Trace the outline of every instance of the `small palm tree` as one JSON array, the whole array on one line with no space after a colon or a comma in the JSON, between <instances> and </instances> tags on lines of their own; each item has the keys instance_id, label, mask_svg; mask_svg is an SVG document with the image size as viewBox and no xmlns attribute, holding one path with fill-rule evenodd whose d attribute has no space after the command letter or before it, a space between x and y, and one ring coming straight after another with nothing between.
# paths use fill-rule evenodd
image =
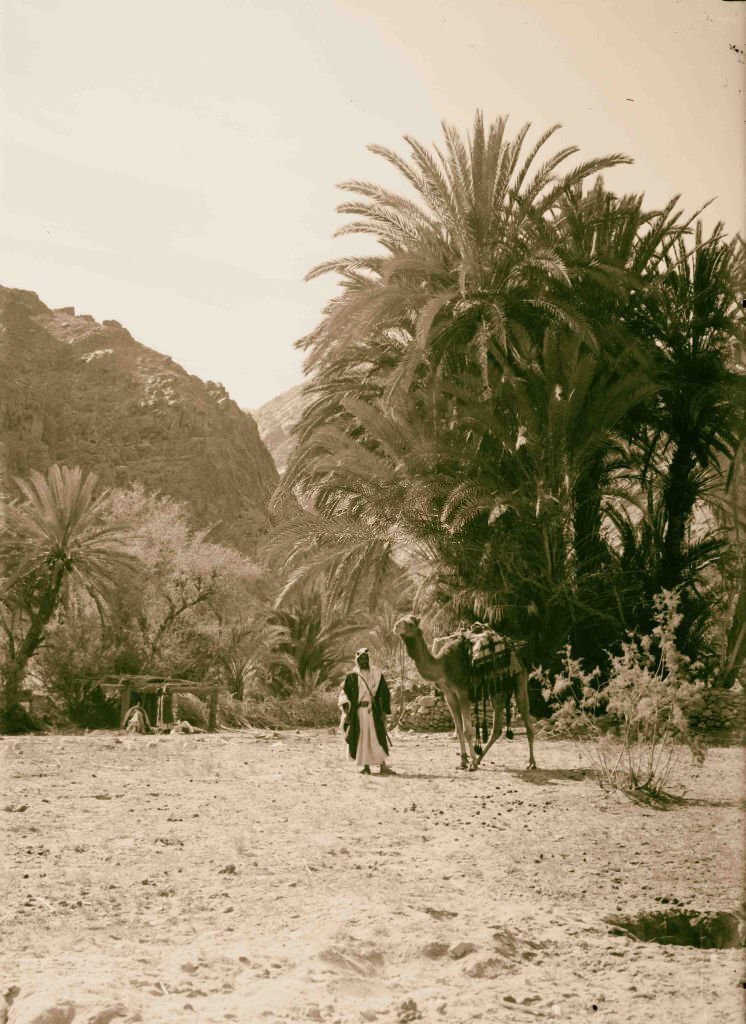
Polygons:
<instances>
[{"instance_id":1,"label":"small palm tree","mask_svg":"<svg viewBox=\"0 0 746 1024\"><path fill-rule=\"evenodd\" d=\"M360 623L341 619L328 608L327 602L319 592L307 590L296 595L293 602L270 613L263 635L264 656L259 658L269 672L271 691L277 696L307 696L316 691L326 689L340 674L343 666L349 659L350 638L360 631Z\"/></svg>"},{"instance_id":2,"label":"small palm tree","mask_svg":"<svg viewBox=\"0 0 746 1024\"><path fill-rule=\"evenodd\" d=\"M133 570L134 559L126 547L126 531L120 522L112 522L106 515L106 493L96 495L97 476L85 473L78 467L70 468L54 464L45 475L33 470L28 479L15 480L22 497L5 505L5 529L0 547L0 564L3 574L0 589L1 624L5 634L5 648L0 669L3 685L3 707L6 717L16 705L28 663L43 642L46 628L69 590L74 588L87 592L101 613L112 598L120 574Z\"/></svg>"}]
</instances>

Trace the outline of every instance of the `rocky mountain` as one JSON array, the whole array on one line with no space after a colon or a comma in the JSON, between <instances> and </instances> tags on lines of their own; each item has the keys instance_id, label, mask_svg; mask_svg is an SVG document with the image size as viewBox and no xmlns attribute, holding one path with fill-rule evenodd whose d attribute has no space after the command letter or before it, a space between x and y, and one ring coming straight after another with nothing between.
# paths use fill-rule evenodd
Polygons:
<instances>
[{"instance_id":1,"label":"rocky mountain","mask_svg":"<svg viewBox=\"0 0 746 1024\"><path fill-rule=\"evenodd\" d=\"M252 412L257 424L262 439L272 455L279 472L284 473L294 442L291 433L293 427L300 419L307 403L302 391L303 385L298 385L282 393Z\"/></svg>"},{"instance_id":2,"label":"rocky mountain","mask_svg":"<svg viewBox=\"0 0 746 1024\"><path fill-rule=\"evenodd\" d=\"M272 457L259 436L255 420L238 407L222 386L192 376L172 360L137 342L117 320L96 321L89 315L77 315L72 307L51 310L32 292L0 287L0 472L3 478L0 489L10 491L12 478L59 462L95 470L104 486L125 486L135 482L186 504L197 526L215 526L209 537L251 553L268 523L267 502L279 479Z\"/></svg>"}]
</instances>

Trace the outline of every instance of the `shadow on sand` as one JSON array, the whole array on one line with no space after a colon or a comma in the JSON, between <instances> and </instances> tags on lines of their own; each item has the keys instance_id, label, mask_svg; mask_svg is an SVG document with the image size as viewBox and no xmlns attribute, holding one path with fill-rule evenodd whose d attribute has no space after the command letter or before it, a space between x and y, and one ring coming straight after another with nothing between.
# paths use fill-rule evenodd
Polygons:
<instances>
[{"instance_id":1,"label":"shadow on sand","mask_svg":"<svg viewBox=\"0 0 746 1024\"><path fill-rule=\"evenodd\" d=\"M505 768L504 771L523 781L537 785L555 785L560 782L579 782L596 779L599 775L595 769L519 769Z\"/></svg>"},{"instance_id":2,"label":"shadow on sand","mask_svg":"<svg viewBox=\"0 0 746 1024\"><path fill-rule=\"evenodd\" d=\"M446 771L439 773L425 772L402 770L397 768L395 772L390 776L386 776L386 778L393 777L403 779L432 781L439 780L447 780L462 776L468 776L475 777L480 773L466 771L455 768L451 771Z\"/></svg>"},{"instance_id":3,"label":"shadow on sand","mask_svg":"<svg viewBox=\"0 0 746 1024\"><path fill-rule=\"evenodd\" d=\"M678 808L700 807L715 808L735 808L746 811L746 799L738 799L726 800L691 798L679 793L661 792L653 792L643 789L637 790L622 790L632 802L660 810L672 810Z\"/></svg>"},{"instance_id":4,"label":"shadow on sand","mask_svg":"<svg viewBox=\"0 0 746 1024\"><path fill-rule=\"evenodd\" d=\"M679 799L679 804L683 806L692 807L727 808L736 808L740 810L746 810L746 799L742 798L726 799L713 799L691 798L684 796Z\"/></svg>"},{"instance_id":5,"label":"shadow on sand","mask_svg":"<svg viewBox=\"0 0 746 1024\"><path fill-rule=\"evenodd\" d=\"M477 771L462 770L456 766L453 770L436 773L396 769L396 777L404 779L433 780L447 780L457 778L468 778L475 779L485 774L508 774L535 785L555 785L561 782L578 782L597 779L599 773L592 769L522 769L506 768L498 763L488 763L481 765Z\"/></svg>"}]
</instances>

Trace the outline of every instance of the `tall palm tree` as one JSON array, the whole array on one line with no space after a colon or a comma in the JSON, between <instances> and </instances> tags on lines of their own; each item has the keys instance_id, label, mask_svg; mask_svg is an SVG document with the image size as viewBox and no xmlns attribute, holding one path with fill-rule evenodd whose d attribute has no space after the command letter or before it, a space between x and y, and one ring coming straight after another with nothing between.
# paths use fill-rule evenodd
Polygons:
<instances>
[{"instance_id":1,"label":"tall palm tree","mask_svg":"<svg viewBox=\"0 0 746 1024\"><path fill-rule=\"evenodd\" d=\"M444 146L430 151L408 136L409 160L383 147L370 147L400 171L415 198L399 195L369 182L351 181L341 187L357 197L338 208L353 218L338 233L364 233L378 243L379 255L331 260L312 270L309 277L333 271L341 277L341 293L330 303L318 328L304 340L311 402L297 430L298 443L284 485L314 502L320 515L343 515L410 548L416 543L443 554L450 543L441 516L450 491L470 477L462 455L474 445L474 429L487 433L475 455L489 458L503 451L505 418L499 407L511 390L504 385L541 353L545 330L562 326L591 350L596 344L591 330L553 285L570 280L558 250L554 214L563 195L590 175L627 160L618 154L566 167L576 147L566 147L540 161L541 153L558 128L554 126L527 148L528 124L509 140L504 118L487 127L478 112L468 139L444 124ZM475 396L485 405L476 424L472 412Z\"/></svg>"},{"instance_id":2,"label":"tall palm tree","mask_svg":"<svg viewBox=\"0 0 746 1024\"><path fill-rule=\"evenodd\" d=\"M134 561L126 545L126 531L120 522L112 522L106 513L106 493L96 495L96 475L84 473L80 468L52 465L45 475L33 470L28 479L16 479L21 498L5 506L5 529L0 546L0 565L3 571L0 593L1 624L5 634L5 646L1 667L3 707L6 717L16 705L27 665L44 640L45 631L69 588L77 588L87 593L101 612L112 598L120 574L133 571Z\"/></svg>"},{"instance_id":3,"label":"tall palm tree","mask_svg":"<svg viewBox=\"0 0 746 1024\"><path fill-rule=\"evenodd\" d=\"M733 287L734 263L737 257L737 244L725 241L720 224L706 240L698 223L692 247L683 238L666 258L665 268L656 287L650 292L647 309L655 336L662 384L657 405L655 427L666 461L663 483L665 524L658 584L671 590L683 582L686 559L686 530L695 506L722 477L722 459L732 460L739 442L738 430L746 397L745 377L731 366L729 356L740 308Z\"/></svg>"},{"instance_id":4,"label":"tall palm tree","mask_svg":"<svg viewBox=\"0 0 746 1024\"><path fill-rule=\"evenodd\" d=\"M348 181L339 186L358 197L339 206L338 211L356 218L339 229L337 234L363 233L378 243L384 255L333 259L311 270L308 280L331 271L341 277L342 292L328 306L321 324L301 343L310 350L307 368L312 371L351 346L374 345L377 359L389 372L388 387L409 388L423 360L460 369L471 362L488 388L491 364L502 367L514 345L545 321L566 323L592 342L586 327L566 304L553 299L546 286L554 280L567 280L567 271L558 254L550 216L565 193L591 175L629 159L617 154L564 167L578 147L564 147L537 165L539 155L560 126L551 126L526 152L525 143L531 125L525 124L511 141L506 137L506 117L487 127L477 111L471 135L464 140L453 126L443 124L444 148L434 147L432 152L410 136L404 136L411 153L408 161L384 146L369 147L400 171L415 196L414 200L365 181Z\"/></svg>"},{"instance_id":5,"label":"tall palm tree","mask_svg":"<svg viewBox=\"0 0 746 1024\"><path fill-rule=\"evenodd\" d=\"M567 451L573 463L571 544L575 593L571 639L576 654L597 664L604 659L604 651L635 621L630 611L638 581L622 571L615 551L608 546L609 518L618 516L620 502L624 506L639 498L639 490L629 485L629 439L649 417L652 400L657 391L654 357L645 324L639 314L640 298L657 278L661 262L688 231L694 218L684 219L675 196L662 210L645 210L642 195L616 195L606 189L601 177L586 191L582 183L564 194L554 213L559 252L568 270L569 283L558 282L556 288L592 328L598 345L579 354L583 365L580 390L574 384L571 392L576 410ZM572 353L572 338L564 346Z\"/></svg>"},{"instance_id":6,"label":"tall palm tree","mask_svg":"<svg viewBox=\"0 0 746 1024\"><path fill-rule=\"evenodd\" d=\"M536 655L551 653L556 639L583 638L595 655L629 625L623 590L633 594L651 564L656 588L666 576L655 567L672 562L681 522L688 522L693 505L676 499L677 459L671 414L676 372L668 378L661 323L701 318L711 339L725 279L722 254L699 254L699 298L681 282L684 246L693 218L683 220L675 198L660 211L644 211L641 196L613 196L599 181L586 192L586 179L625 158L612 155L565 171L572 147L538 160L555 127L525 150L528 125L509 141L504 119L488 127L478 114L468 139L444 125L444 145L431 151L407 136L408 159L380 146L371 148L400 171L410 189L407 197L359 180L341 186L355 197L338 208L354 218L339 233L362 233L377 243L376 255L329 260L309 274L338 273L341 287L315 331L305 338L310 404L297 430L298 443L284 482L319 518L334 519L333 533L372 553L381 543L430 589L440 606L497 617L536 637ZM712 432L699 414L697 429L713 454L730 448L724 425ZM636 502L649 502L641 520L622 514ZM605 536L611 528L634 545L610 545ZM334 573L346 561L337 551ZM698 237L690 256L704 248Z\"/></svg>"}]
</instances>

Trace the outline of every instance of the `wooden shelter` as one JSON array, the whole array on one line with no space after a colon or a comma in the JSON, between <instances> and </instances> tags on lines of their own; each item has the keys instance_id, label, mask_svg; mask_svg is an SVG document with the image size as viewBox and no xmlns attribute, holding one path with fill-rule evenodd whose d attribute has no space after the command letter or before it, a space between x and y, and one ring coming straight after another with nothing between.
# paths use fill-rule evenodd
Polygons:
<instances>
[{"instance_id":1,"label":"wooden shelter","mask_svg":"<svg viewBox=\"0 0 746 1024\"><path fill-rule=\"evenodd\" d=\"M146 675L123 674L106 676L99 680L99 685L107 696L118 696L120 707L120 727L124 726L127 715L130 708L133 694L152 694L158 697L169 697L181 693L190 693L200 697L208 697L208 731L215 731L217 719L218 684Z\"/></svg>"}]
</instances>

